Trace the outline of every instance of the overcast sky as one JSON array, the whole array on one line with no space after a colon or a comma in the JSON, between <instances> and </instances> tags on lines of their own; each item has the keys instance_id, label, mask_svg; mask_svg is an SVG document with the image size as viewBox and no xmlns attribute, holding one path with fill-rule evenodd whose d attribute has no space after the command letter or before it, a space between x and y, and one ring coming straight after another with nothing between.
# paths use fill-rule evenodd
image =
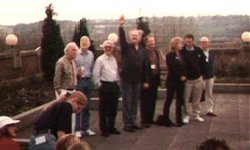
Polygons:
<instances>
[{"instance_id":1,"label":"overcast sky","mask_svg":"<svg viewBox=\"0 0 250 150\"><path fill-rule=\"evenodd\" d=\"M216 15L250 15L250 0L122 0L55 0L0 0L0 25L13 25L19 23L30 23L39 21L44 19L46 16L44 12L47 5L52 2L54 6L54 10L59 14L54 19L61 20L72 20L76 21L84 16L88 19L111 18L117 19L122 14L124 14L126 18L135 18L142 15L145 16L181 16Z\"/></svg>"}]
</instances>

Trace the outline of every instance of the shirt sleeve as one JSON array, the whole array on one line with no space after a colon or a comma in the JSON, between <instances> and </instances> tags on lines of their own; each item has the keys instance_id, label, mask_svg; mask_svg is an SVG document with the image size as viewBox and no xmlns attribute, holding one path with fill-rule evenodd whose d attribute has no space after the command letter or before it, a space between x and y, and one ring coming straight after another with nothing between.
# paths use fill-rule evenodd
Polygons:
<instances>
[{"instance_id":1,"label":"shirt sleeve","mask_svg":"<svg viewBox=\"0 0 250 150\"><path fill-rule=\"evenodd\" d=\"M58 61L56 64L55 68L54 83L54 87L57 91L57 89L61 89L61 78L63 70L63 66L62 62Z\"/></svg>"},{"instance_id":2,"label":"shirt sleeve","mask_svg":"<svg viewBox=\"0 0 250 150\"><path fill-rule=\"evenodd\" d=\"M100 79L101 73L101 62L100 58L96 60L93 71L93 75L94 85L100 87L101 85Z\"/></svg>"},{"instance_id":3,"label":"shirt sleeve","mask_svg":"<svg viewBox=\"0 0 250 150\"><path fill-rule=\"evenodd\" d=\"M123 27L120 27L119 30L119 40L121 48L122 55L123 54L127 53L126 52L126 51L128 44L126 39L125 32Z\"/></svg>"}]
</instances>

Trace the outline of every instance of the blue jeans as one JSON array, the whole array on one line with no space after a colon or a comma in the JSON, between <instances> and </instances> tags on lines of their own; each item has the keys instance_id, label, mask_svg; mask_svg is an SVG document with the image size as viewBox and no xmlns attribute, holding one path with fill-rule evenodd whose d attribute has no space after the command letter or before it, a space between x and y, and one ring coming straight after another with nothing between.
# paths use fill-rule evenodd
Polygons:
<instances>
[{"instance_id":1,"label":"blue jeans","mask_svg":"<svg viewBox=\"0 0 250 150\"><path fill-rule=\"evenodd\" d=\"M123 120L125 126L131 126L136 124L136 119L138 103L140 97L140 93L141 83L135 83L121 82L121 92L123 100L122 101Z\"/></svg>"},{"instance_id":2,"label":"blue jeans","mask_svg":"<svg viewBox=\"0 0 250 150\"><path fill-rule=\"evenodd\" d=\"M89 78L81 78L76 87L76 90L79 91L80 91L85 94L88 99L88 102L86 106L81 112L82 113L77 114L76 117L76 131L82 130L86 131L85 130L89 129L89 125L90 111L91 94L92 90L92 86L91 79Z\"/></svg>"},{"instance_id":3,"label":"blue jeans","mask_svg":"<svg viewBox=\"0 0 250 150\"><path fill-rule=\"evenodd\" d=\"M29 148L27 149L32 150L56 150L56 137L52 134L46 133L48 134L44 134L37 136L32 135L29 143ZM46 142L40 144L36 144L35 139L40 136L45 136Z\"/></svg>"}]
</instances>

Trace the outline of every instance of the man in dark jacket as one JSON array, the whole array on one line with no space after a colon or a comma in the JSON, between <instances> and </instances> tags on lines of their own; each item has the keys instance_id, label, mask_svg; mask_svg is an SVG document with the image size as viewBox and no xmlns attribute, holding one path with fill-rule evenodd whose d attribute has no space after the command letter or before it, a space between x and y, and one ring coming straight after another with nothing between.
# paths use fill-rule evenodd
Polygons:
<instances>
[{"instance_id":1,"label":"man in dark jacket","mask_svg":"<svg viewBox=\"0 0 250 150\"><path fill-rule=\"evenodd\" d=\"M149 87L146 87L142 86L141 93L140 107L141 111L141 121L142 127L148 128L154 121L153 121L155 110L156 101L157 97L158 86L160 85L160 70L159 55L155 47L155 39L154 37L149 35L143 40L145 40L146 48L145 46L147 61L148 61L148 65L146 66L149 71L150 78L149 83Z\"/></svg>"},{"instance_id":2,"label":"man in dark jacket","mask_svg":"<svg viewBox=\"0 0 250 150\"><path fill-rule=\"evenodd\" d=\"M138 30L134 30L130 31L129 38L130 36L131 43L128 43L126 39L125 32L123 27L125 23L125 19L123 15L119 20L119 38L120 42L122 59L121 70L121 83L122 97L123 99L122 103L123 107L123 112L124 130L128 132L134 132L136 128L137 129L142 129L136 125L136 120L138 101L140 99L140 95L141 83L143 82L144 86L146 87L150 86L148 84L149 79L148 78L148 71L147 69L143 69L147 62L146 58L145 51L141 45L140 44L141 36L139 31ZM143 76L144 76L145 81L141 81Z\"/></svg>"},{"instance_id":3,"label":"man in dark jacket","mask_svg":"<svg viewBox=\"0 0 250 150\"><path fill-rule=\"evenodd\" d=\"M205 93L205 98L207 109L207 115L210 116L216 116L218 115L214 114L214 105L215 107L213 96L213 91L214 77L213 66L214 56L213 52L209 50L209 39L206 37L202 37L200 40L200 45L202 50L206 57L202 73L203 77L203 86Z\"/></svg>"},{"instance_id":4,"label":"man in dark jacket","mask_svg":"<svg viewBox=\"0 0 250 150\"><path fill-rule=\"evenodd\" d=\"M187 34L185 37L185 44L181 52L182 52L183 59L185 68L187 72L187 79L185 85L185 90L184 95L185 99L184 110L184 114L185 116L183 120L184 123L189 123L189 122L191 115L193 115L195 120L199 122L203 122L205 120L199 115L200 113L200 102L202 91L202 73L205 57L205 56L202 50L198 47L194 45L194 36L191 34ZM188 103L191 101L192 104ZM193 114L190 113L193 112ZM191 109L192 106L192 111Z\"/></svg>"}]
</instances>

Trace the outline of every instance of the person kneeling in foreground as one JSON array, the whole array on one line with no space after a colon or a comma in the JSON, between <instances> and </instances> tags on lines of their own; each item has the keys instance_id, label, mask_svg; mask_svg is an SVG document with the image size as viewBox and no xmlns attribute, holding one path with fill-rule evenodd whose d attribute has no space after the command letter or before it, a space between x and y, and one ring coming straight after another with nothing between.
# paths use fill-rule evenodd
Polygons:
<instances>
[{"instance_id":1,"label":"person kneeling in foreground","mask_svg":"<svg viewBox=\"0 0 250 150\"><path fill-rule=\"evenodd\" d=\"M52 149L54 150L56 145L56 139L61 137L66 134L70 133L74 133L74 121L72 127L72 114L75 113L79 112L85 107L87 103L87 99L86 96L79 91L76 91L69 95L70 96L65 96L65 99L57 100L55 100L55 103L50 107L44 111L38 119L35 125L34 132L34 133L31 138L29 145L29 150L35 150L44 149L48 150Z\"/></svg>"},{"instance_id":2,"label":"person kneeling in foreground","mask_svg":"<svg viewBox=\"0 0 250 150\"><path fill-rule=\"evenodd\" d=\"M13 120L12 118L5 116L0 116L0 142L1 150L21 150L19 145L13 140L12 139L12 138L16 137L16 129L15 124L19 123L21 121L17 120Z\"/></svg>"}]
</instances>

